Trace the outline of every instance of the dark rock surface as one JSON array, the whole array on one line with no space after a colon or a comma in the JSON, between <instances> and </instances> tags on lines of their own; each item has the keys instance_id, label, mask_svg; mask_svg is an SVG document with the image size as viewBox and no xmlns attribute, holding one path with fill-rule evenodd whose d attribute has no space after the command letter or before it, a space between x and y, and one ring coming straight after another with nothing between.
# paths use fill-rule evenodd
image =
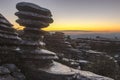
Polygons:
<instances>
[{"instance_id":1,"label":"dark rock surface","mask_svg":"<svg viewBox=\"0 0 120 80\"><path fill-rule=\"evenodd\" d=\"M1 13L0 15L0 80L25 80L25 77L16 66L15 64L18 64L20 56L20 50L18 46L21 40L18 36L18 34L16 33L14 28L13 28L11 23L3 16L2 15ZM11 64L12 63L14 64Z\"/></svg>"},{"instance_id":2,"label":"dark rock surface","mask_svg":"<svg viewBox=\"0 0 120 80\"><path fill-rule=\"evenodd\" d=\"M27 2L21 2L17 4L16 7L19 11L27 11L34 12L40 14L42 14L46 16L52 16L50 10L47 9L39 6L35 4Z\"/></svg>"},{"instance_id":3,"label":"dark rock surface","mask_svg":"<svg viewBox=\"0 0 120 80\"><path fill-rule=\"evenodd\" d=\"M28 27L39 28L46 27L50 25L48 24L53 22L53 19L50 17L52 16L50 10L49 10L45 8L40 7L37 5L30 3L24 2L20 2L22 3L18 3L16 6L16 7L19 11L20 12L16 12L15 15L19 17L21 19L16 20L16 23L17 21L20 25Z\"/></svg>"},{"instance_id":4,"label":"dark rock surface","mask_svg":"<svg viewBox=\"0 0 120 80\"><path fill-rule=\"evenodd\" d=\"M11 72L6 68L2 66L0 66L0 73L1 75L8 74Z\"/></svg>"},{"instance_id":5,"label":"dark rock surface","mask_svg":"<svg viewBox=\"0 0 120 80\"><path fill-rule=\"evenodd\" d=\"M25 80L25 77L20 71L14 64L5 64L1 66L0 67L0 80Z\"/></svg>"},{"instance_id":6,"label":"dark rock surface","mask_svg":"<svg viewBox=\"0 0 120 80\"><path fill-rule=\"evenodd\" d=\"M3 16L2 15L1 13L0 15L0 52L1 50L0 54L0 58L2 63L17 62L17 57L19 54L19 47L17 47L19 44L21 39L19 38L17 33L16 33L14 28L12 28L12 24Z\"/></svg>"},{"instance_id":7,"label":"dark rock surface","mask_svg":"<svg viewBox=\"0 0 120 80\"><path fill-rule=\"evenodd\" d=\"M15 13L20 19L17 20L16 23L17 21L20 25L24 25L25 26L24 31L22 38L23 39L22 43L22 47L21 48L24 54L23 54L22 58L30 60L47 60L49 63L49 60L54 59L58 58L57 57L55 54L55 53L49 51L44 49L44 47L43 49L44 43L42 42L42 38L41 33L44 31L40 30L43 27L47 27L49 24L50 23L49 20L52 20L51 15L50 17L51 13L48 9L47 9L40 7L34 4L25 2L20 2L22 3L18 3L16 6L16 8L20 11L16 13ZM42 18L40 17L41 15L42 17ZM28 16L30 17L27 17Z\"/></svg>"},{"instance_id":8,"label":"dark rock surface","mask_svg":"<svg viewBox=\"0 0 120 80\"><path fill-rule=\"evenodd\" d=\"M36 20L38 21L31 20L19 19L15 21L17 22L22 26L28 25L27 26L27 27L30 26L36 26L34 27L39 28L39 26L45 27L49 26L49 24L41 21Z\"/></svg>"},{"instance_id":9,"label":"dark rock surface","mask_svg":"<svg viewBox=\"0 0 120 80\"><path fill-rule=\"evenodd\" d=\"M63 57L70 59L79 59L80 57L80 53L82 52L78 50L74 48L73 48L69 42L65 40L65 34L61 32L56 32L54 33L49 33L45 34L44 41L46 44L47 49L52 50L50 51L56 52L58 56L61 56L63 53Z\"/></svg>"},{"instance_id":10,"label":"dark rock surface","mask_svg":"<svg viewBox=\"0 0 120 80\"><path fill-rule=\"evenodd\" d=\"M119 72L120 68L116 60L112 57L106 54L106 53L94 51L95 50L85 50L87 51L83 51L83 55L80 56L85 57L83 58L91 63L91 64L88 65L83 68L83 70L88 70L97 74L106 76L116 79L114 80L119 80L120 78L119 76L120 74Z\"/></svg>"},{"instance_id":11,"label":"dark rock surface","mask_svg":"<svg viewBox=\"0 0 120 80\"><path fill-rule=\"evenodd\" d=\"M53 19L51 17L43 15L36 13L31 12L19 11L20 12L16 12L15 15L16 15L20 18L23 18L35 20L45 20L43 21L48 22L52 23L53 21Z\"/></svg>"},{"instance_id":12,"label":"dark rock surface","mask_svg":"<svg viewBox=\"0 0 120 80\"><path fill-rule=\"evenodd\" d=\"M25 63L26 67L24 67L29 74L29 78L32 78L29 80L33 80L33 78L36 80L115 80L107 77L106 77L94 74L94 73L87 71L77 70L69 67L57 62L53 62L53 65L52 65L45 67L42 68L38 67L36 69L36 65L27 63L26 65ZM30 65L32 66L29 66Z\"/></svg>"}]
</instances>

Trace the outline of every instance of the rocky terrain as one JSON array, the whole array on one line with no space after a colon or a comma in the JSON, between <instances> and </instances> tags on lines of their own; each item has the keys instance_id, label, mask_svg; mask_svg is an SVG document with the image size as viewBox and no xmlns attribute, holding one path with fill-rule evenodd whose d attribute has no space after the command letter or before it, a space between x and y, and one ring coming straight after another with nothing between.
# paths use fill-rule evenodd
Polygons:
<instances>
[{"instance_id":1,"label":"rocky terrain","mask_svg":"<svg viewBox=\"0 0 120 80\"><path fill-rule=\"evenodd\" d=\"M100 49L97 47L99 43L100 45L104 45L105 44L100 44L100 42L98 41L95 42L95 39L94 41L92 40L90 41L89 39L83 40L85 39L81 39L78 41L77 39L73 40L68 36L66 37L64 33L60 32L56 32L54 33L48 33L45 35L45 39L44 40L46 44L46 47L50 50L56 52L59 57L59 60L56 61L60 61L58 62L62 63L68 66L72 67L76 69L86 70L89 71L102 75L114 78L114 79L119 80L120 78L119 74L120 74L119 70L120 68L117 60L113 57L104 52L95 51L95 48ZM95 45L96 44L96 47L94 48L90 48L95 46L92 45ZM105 50L109 50L108 48ZM100 48L105 47L103 46ZM95 43L90 43L93 42ZM52 44L53 43L55 44Z\"/></svg>"},{"instance_id":2,"label":"rocky terrain","mask_svg":"<svg viewBox=\"0 0 120 80\"><path fill-rule=\"evenodd\" d=\"M61 62L60 64L60 62L63 58L61 54L65 55L65 58L73 59L75 60L81 57L83 56L78 57L80 52L76 49L72 48L73 47L69 45L69 43L64 42L63 38L61 42L61 43L56 44L58 49L60 45L60 48L64 50L59 50L59 53L60 55L56 54L57 51L53 52L46 49L46 46L43 39L45 34L45 33L46 32L41 29L49 26L49 24L53 22L52 15L50 11L50 10L47 9L39 6L35 4L27 2L21 2L16 5L17 10L19 11L14 14L20 19L17 19L16 21L17 23L25 27L23 31L22 29L22 35L21 33L18 38L18 35L15 29L11 26L13 26L4 16L0 15L0 80L114 80L114 79L98 75L88 71L84 71L76 68L72 68L69 66L67 66ZM75 54L75 56L72 55ZM69 57L66 56L70 55L69 56ZM58 38L53 38L56 39Z\"/></svg>"}]
</instances>

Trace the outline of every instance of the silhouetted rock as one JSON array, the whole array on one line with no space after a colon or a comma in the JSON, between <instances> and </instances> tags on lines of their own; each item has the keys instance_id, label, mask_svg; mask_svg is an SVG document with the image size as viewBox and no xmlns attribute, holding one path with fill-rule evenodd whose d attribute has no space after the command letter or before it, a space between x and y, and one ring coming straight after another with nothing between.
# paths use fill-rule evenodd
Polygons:
<instances>
[{"instance_id":1,"label":"silhouetted rock","mask_svg":"<svg viewBox=\"0 0 120 80\"><path fill-rule=\"evenodd\" d=\"M50 17L52 16L50 10L47 9L39 6L35 4L27 2L21 2L17 4L16 7L19 11L28 11L33 12L47 16L51 16Z\"/></svg>"},{"instance_id":2,"label":"silhouetted rock","mask_svg":"<svg viewBox=\"0 0 120 80\"><path fill-rule=\"evenodd\" d=\"M36 13L32 12L20 11L18 12L16 12L15 15L16 15L20 18L30 19L35 20L43 20L43 21L52 23L53 21L53 19L51 17L43 15Z\"/></svg>"},{"instance_id":3,"label":"silhouetted rock","mask_svg":"<svg viewBox=\"0 0 120 80\"><path fill-rule=\"evenodd\" d=\"M15 62L19 60L17 58L19 54L19 49L20 51L19 47L17 47L19 44L21 39L19 38L17 32L16 34L15 29L12 28L12 24L3 16L2 15L1 13L0 16L0 58L2 63Z\"/></svg>"},{"instance_id":4,"label":"silhouetted rock","mask_svg":"<svg viewBox=\"0 0 120 80\"><path fill-rule=\"evenodd\" d=\"M11 23L3 16L2 15L1 13L0 16L0 66L1 64L0 69L0 80L25 80L25 77L21 77L21 79L16 76L20 76L22 75L24 76L20 71L15 65L15 64L19 64L20 54L20 48L18 47L20 43L21 39L19 38L17 33L16 33L14 28L13 28ZM17 73L16 72L20 74L16 75L13 75L13 73ZM9 64L12 63L14 64Z\"/></svg>"},{"instance_id":5,"label":"silhouetted rock","mask_svg":"<svg viewBox=\"0 0 120 80\"><path fill-rule=\"evenodd\" d=\"M18 3L16 6L16 8L20 11L14 14L16 15L21 19L16 20L16 23L17 21L20 25L28 27L32 28L30 27L36 28L40 28L49 26L50 25L48 24L53 22L53 19L50 17L52 16L50 11L47 9L40 7L37 5L30 3L24 2L20 2L22 3Z\"/></svg>"},{"instance_id":6,"label":"silhouetted rock","mask_svg":"<svg viewBox=\"0 0 120 80\"><path fill-rule=\"evenodd\" d=\"M15 22L17 22L21 25L25 26L26 28L24 29L24 33L22 37L23 39L22 44L21 42L22 46L21 49L24 49L21 51L24 51L22 52L26 54L23 54L22 58L31 60L35 60L46 59L44 60L48 59L46 60L52 59L56 59L57 57L56 58L55 53L49 51L44 49L42 49L40 48L44 46L44 43L42 41L42 37L41 35L43 31L38 28L41 28L46 26L46 28L49 24L50 23L49 20L50 18L51 20L53 19L49 16L44 15L46 14L42 14L42 12L50 15L49 10L39 7L36 5L30 3L22 2L23 3L18 3L16 6L18 10L21 10L15 14L21 19L19 19ZM40 17L40 18L39 17L40 14L43 18ZM40 19L40 21L39 19L38 21L36 18ZM47 20L49 22L46 22ZM27 8L29 9L24 9ZM36 11L37 9L37 13ZM45 19L46 21L44 21Z\"/></svg>"}]
</instances>

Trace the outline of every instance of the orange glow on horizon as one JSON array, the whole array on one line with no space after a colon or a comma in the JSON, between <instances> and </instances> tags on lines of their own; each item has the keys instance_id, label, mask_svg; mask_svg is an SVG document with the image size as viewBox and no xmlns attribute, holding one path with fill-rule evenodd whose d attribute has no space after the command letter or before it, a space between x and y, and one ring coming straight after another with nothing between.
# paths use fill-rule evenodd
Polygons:
<instances>
[{"instance_id":1,"label":"orange glow on horizon","mask_svg":"<svg viewBox=\"0 0 120 80\"><path fill-rule=\"evenodd\" d=\"M56 31L69 30L77 30L90 31L94 31L107 32L120 32L120 25L104 25L90 24L52 24L48 27L43 29L43 30L50 31ZM19 30L22 29L24 28L21 26L18 25L20 24L14 23L14 28Z\"/></svg>"},{"instance_id":2,"label":"orange glow on horizon","mask_svg":"<svg viewBox=\"0 0 120 80\"><path fill-rule=\"evenodd\" d=\"M68 30L81 30L85 31L83 30L88 31L99 31L103 32L101 31L105 32L103 31L110 32L120 32L120 26L118 25L94 25L90 24L84 25L78 25L74 24L72 25L68 25L64 24L66 25L62 24L58 24L60 25L54 24L51 25L47 28L43 29L49 31L55 31Z\"/></svg>"}]
</instances>

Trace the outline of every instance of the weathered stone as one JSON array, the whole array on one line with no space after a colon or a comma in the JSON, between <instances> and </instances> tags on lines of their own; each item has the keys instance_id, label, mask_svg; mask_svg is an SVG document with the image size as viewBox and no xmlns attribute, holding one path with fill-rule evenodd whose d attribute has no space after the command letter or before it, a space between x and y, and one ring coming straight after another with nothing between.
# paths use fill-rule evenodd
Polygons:
<instances>
[{"instance_id":1,"label":"weathered stone","mask_svg":"<svg viewBox=\"0 0 120 80\"><path fill-rule=\"evenodd\" d=\"M49 60L58 58L54 55L56 54L47 50L41 49L40 50L38 49L36 50L34 50L30 51L32 50L27 51L23 51L27 54L23 54L22 57L23 59L36 60L47 60L48 59ZM28 54L29 54L29 55L28 56Z\"/></svg>"},{"instance_id":2,"label":"weathered stone","mask_svg":"<svg viewBox=\"0 0 120 80\"><path fill-rule=\"evenodd\" d=\"M1 35L2 34L11 35L16 37L17 35L17 33L13 32L15 33L11 32L0 30Z\"/></svg>"},{"instance_id":3,"label":"weathered stone","mask_svg":"<svg viewBox=\"0 0 120 80\"><path fill-rule=\"evenodd\" d=\"M25 77L20 71L14 64L2 64L4 65L0 66L0 80L25 80Z\"/></svg>"},{"instance_id":4,"label":"weathered stone","mask_svg":"<svg viewBox=\"0 0 120 80\"><path fill-rule=\"evenodd\" d=\"M48 65L45 67L41 68L31 63L32 64L26 63L25 66L26 64L25 69L27 71L29 75L27 77L32 80L32 79L39 80L39 79L44 80L44 79L47 80L54 80L52 79L57 80L115 80L107 77L106 77L94 74L94 73L87 71L77 70L69 67L57 62L53 62L53 64L48 66ZM30 65L32 66L29 66Z\"/></svg>"},{"instance_id":5,"label":"weathered stone","mask_svg":"<svg viewBox=\"0 0 120 80\"><path fill-rule=\"evenodd\" d=\"M83 50L83 55L81 55L84 59L88 60L91 64L88 65L83 68L83 70L87 70L88 72L88 70L97 74L104 75L102 76L107 76L115 79L118 80L119 74L118 70L119 72L119 66L116 60L112 57L106 54L106 53L94 51L95 50L85 50L84 52Z\"/></svg>"},{"instance_id":6,"label":"weathered stone","mask_svg":"<svg viewBox=\"0 0 120 80\"><path fill-rule=\"evenodd\" d=\"M46 16L51 16L51 14L50 10L47 9L39 6L35 4L26 2L21 2L17 4L16 7L18 10L23 11L28 11L37 13L42 14Z\"/></svg>"},{"instance_id":7,"label":"weathered stone","mask_svg":"<svg viewBox=\"0 0 120 80\"><path fill-rule=\"evenodd\" d=\"M25 80L25 77L22 73L18 72L13 72L12 75L13 77L19 80Z\"/></svg>"},{"instance_id":8,"label":"weathered stone","mask_svg":"<svg viewBox=\"0 0 120 80\"><path fill-rule=\"evenodd\" d=\"M40 28L41 26L41 28L49 26L49 24L48 23L36 20L31 20L23 19L19 19L15 21L21 25L21 26L32 27Z\"/></svg>"},{"instance_id":9,"label":"weathered stone","mask_svg":"<svg viewBox=\"0 0 120 80\"><path fill-rule=\"evenodd\" d=\"M4 64L3 66L9 69L10 72L16 72L21 71L15 66L17 65L11 64Z\"/></svg>"},{"instance_id":10,"label":"weathered stone","mask_svg":"<svg viewBox=\"0 0 120 80\"><path fill-rule=\"evenodd\" d=\"M32 27L28 27L24 29L25 33L29 33L29 35L31 31L32 33L30 34L34 33L33 36L35 33L40 35L45 33L45 31L39 29L34 27L30 28Z\"/></svg>"},{"instance_id":11,"label":"weathered stone","mask_svg":"<svg viewBox=\"0 0 120 80\"><path fill-rule=\"evenodd\" d=\"M51 12L48 10L44 8L42 8L34 4L25 2L21 2L16 5L16 7L19 11L19 12L15 14L21 19L19 19L16 21L21 25L25 26L23 35L21 35L21 36L23 40L21 45L22 59L23 63L21 65L22 69L25 74L27 78L27 79L32 80L80 80L82 78L83 80L85 75L86 80L92 78L89 78L93 74L89 73L88 73L90 76L87 76L87 74L81 75L81 72L78 70L76 70L66 66L54 61L57 57L55 53L47 50L46 49L41 43L43 40L43 33L41 29L48 26L50 22L49 23L49 18L51 18ZM46 19L44 18L40 20L36 20L40 17L36 18L35 14L43 15L46 16ZM112 79L104 77L103 77L100 79L106 80L112 80ZM97 77L99 78L101 76L95 75L93 75L93 77ZM81 77L76 76L76 73L78 73ZM30 12L32 12L28 14L30 15L27 15L29 11ZM36 44L36 43L40 43L41 44ZM34 13L34 17L32 14ZM95 78L92 80L97 79ZM30 18L27 17L30 16ZM23 11L22 13L20 12ZM34 18L36 19L31 19ZM34 38L33 36L34 34Z\"/></svg>"},{"instance_id":12,"label":"weathered stone","mask_svg":"<svg viewBox=\"0 0 120 80\"><path fill-rule=\"evenodd\" d=\"M41 48L43 48L45 44L42 41L42 35L43 31L41 30L40 29L44 27L46 27L50 24L49 23L53 22L53 21L50 15L51 15L51 12L48 10L40 7L31 3L21 2L22 3L18 3L16 6L19 11L19 12L16 13L16 14L20 19L17 20L17 22L21 25L25 26L27 28L24 28L24 32L23 37L22 35L23 40L21 45L25 47L21 47L22 51L26 54L22 54L22 57L23 59L32 60L30 61L35 60L46 60L44 59L49 60L55 59L57 58L55 54L52 52L48 51L44 49ZM27 10L25 9L26 7L27 9Z\"/></svg>"},{"instance_id":13,"label":"weathered stone","mask_svg":"<svg viewBox=\"0 0 120 80\"><path fill-rule=\"evenodd\" d=\"M10 27L13 26L9 21L4 18L4 15L3 17L1 13L0 16L0 24L4 24L10 26Z\"/></svg>"},{"instance_id":14,"label":"weathered stone","mask_svg":"<svg viewBox=\"0 0 120 80\"><path fill-rule=\"evenodd\" d=\"M4 24L0 24L0 29L4 31L13 32L16 30Z\"/></svg>"},{"instance_id":15,"label":"weathered stone","mask_svg":"<svg viewBox=\"0 0 120 80\"><path fill-rule=\"evenodd\" d=\"M50 17L45 16L37 13L31 12L19 11L20 12L16 12L15 15L16 15L20 18L27 19L36 20L40 20L50 23L54 22L52 21L54 20Z\"/></svg>"},{"instance_id":16,"label":"weathered stone","mask_svg":"<svg viewBox=\"0 0 120 80\"><path fill-rule=\"evenodd\" d=\"M3 75L5 76L0 76L0 80L18 80L16 79L10 75Z\"/></svg>"},{"instance_id":17,"label":"weathered stone","mask_svg":"<svg viewBox=\"0 0 120 80\"><path fill-rule=\"evenodd\" d=\"M19 49L18 51L16 46L18 46L20 42L21 39L19 38L17 32L16 34L15 29L12 28L13 25L3 16L2 15L1 13L0 15L0 52L1 50L0 55L1 63L2 63L6 62L4 63L11 62L9 63L18 61L17 58L18 53L19 55Z\"/></svg>"},{"instance_id":18,"label":"weathered stone","mask_svg":"<svg viewBox=\"0 0 120 80\"><path fill-rule=\"evenodd\" d=\"M81 51L78 50L72 47L70 43L65 40L65 34L61 32L56 32L54 33L53 33L49 34L51 33L46 34L44 40L46 44L47 49L52 50L50 51L56 52L59 57L62 53L63 55L63 57L71 59L79 59L80 57Z\"/></svg>"},{"instance_id":19,"label":"weathered stone","mask_svg":"<svg viewBox=\"0 0 120 80\"><path fill-rule=\"evenodd\" d=\"M49 23L52 23L53 21L52 17L51 19L51 14L50 10L46 9L34 4L26 2L20 2L22 3L18 3L16 6L16 8L20 11L14 14L20 18L21 19L16 20L16 22L23 26L29 27L32 28L30 27L35 28L43 28L49 26Z\"/></svg>"},{"instance_id":20,"label":"weathered stone","mask_svg":"<svg viewBox=\"0 0 120 80\"><path fill-rule=\"evenodd\" d=\"M6 74L9 74L10 72L8 69L2 66L0 66L0 74L4 74L2 75Z\"/></svg>"}]
</instances>

